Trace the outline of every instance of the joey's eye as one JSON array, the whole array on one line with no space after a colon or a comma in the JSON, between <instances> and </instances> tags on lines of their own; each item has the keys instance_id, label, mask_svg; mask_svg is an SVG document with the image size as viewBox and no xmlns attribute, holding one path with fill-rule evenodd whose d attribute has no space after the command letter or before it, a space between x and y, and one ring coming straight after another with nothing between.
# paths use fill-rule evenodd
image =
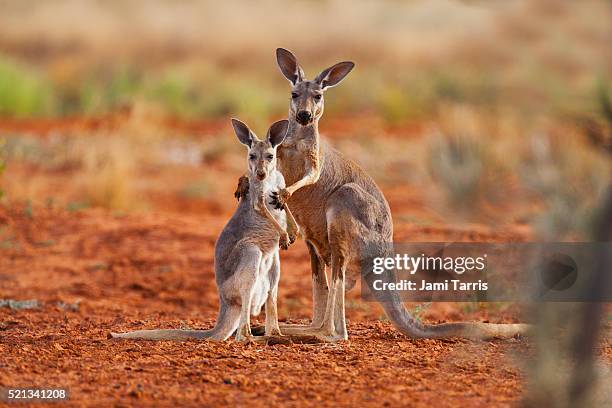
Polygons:
<instances>
[{"instance_id":1,"label":"joey's eye","mask_svg":"<svg viewBox=\"0 0 612 408\"><path fill-rule=\"evenodd\" d=\"M294 99L298 98L299 97L298 93L294 92L291 93L291 98Z\"/></svg>"},{"instance_id":2,"label":"joey's eye","mask_svg":"<svg viewBox=\"0 0 612 408\"><path fill-rule=\"evenodd\" d=\"M317 102L321 100L322 96L321 94L315 94L313 97L316 102L317 100Z\"/></svg>"},{"instance_id":3,"label":"joey's eye","mask_svg":"<svg viewBox=\"0 0 612 408\"><path fill-rule=\"evenodd\" d=\"M275 157L271 154L269 154L266 156L267 160L271 160Z\"/></svg>"},{"instance_id":4,"label":"joey's eye","mask_svg":"<svg viewBox=\"0 0 612 408\"><path fill-rule=\"evenodd\" d=\"M253 154L249 154L249 159L251 160L255 160L256 158L257 157Z\"/></svg>"}]
</instances>

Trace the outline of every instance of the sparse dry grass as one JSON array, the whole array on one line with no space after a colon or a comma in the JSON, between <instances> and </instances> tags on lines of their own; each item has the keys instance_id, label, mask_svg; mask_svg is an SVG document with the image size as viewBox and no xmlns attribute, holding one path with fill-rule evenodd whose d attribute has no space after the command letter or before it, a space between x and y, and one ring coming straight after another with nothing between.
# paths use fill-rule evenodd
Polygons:
<instances>
[{"instance_id":1,"label":"sparse dry grass","mask_svg":"<svg viewBox=\"0 0 612 408\"><path fill-rule=\"evenodd\" d=\"M59 135L46 144L8 134L8 170L4 185L10 199L46 201L52 181L47 172L71 173L74 192L63 201L121 209L150 208L145 191L153 189L188 199L221 202L220 182L244 171L244 153L228 134L208 134L202 139L160 131L146 118L170 116L192 120L238 116L260 130L286 113L289 87L274 65L273 49L279 45L295 50L310 77L329 64L342 59L355 59L357 68L347 80L327 94L323 134L327 118L371 116L373 123L334 140L340 150L363 166L385 188L404 186L411 191L421 191L432 208L453 218L463 211L486 218L527 221L547 209L548 222L536 217L538 227L545 230L572 211L589 212L609 177L607 159L590 146L592 139L611 133L600 103L603 90L608 93L612 66L608 39L612 33L606 1L556 2L546 0L486 3L445 0L436 3L383 1L374 3L342 0L296 2L282 8L273 2L155 2L133 1L86 2L63 0L50 5L46 2L0 3L0 83L5 94L0 95L0 109L4 115L23 117L58 115L96 115L128 107L134 113L127 125L111 134ZM171 167L189 174L173 185L155 171ZM32 166L18 178L13 170L19 165ZM409 130L413 124L425 124L420 131ZM550 145L545 153L537 151L542 143ZM392 127L393 138L384 137Z\"/></svg>"},{"instance_id":2,"label":"sparse dry grass","mask_svg":"<svg viewBox=\"0 0 612 408\"><path fill-rule=\"evenodd\" d=\"M612 72L609 44L612 30L609 19L609 2L598 0L559 3L548 0L482 3L447 0L435 2L356 2L345 0L301 1L279 7L276 2L216 1L166 2L127 1L91 2L64 0L51 3L36 1L0 4L0 52L9 56L5 73L18 73L18 80L4 81L12 86L4 91L11 99L27 102L5 104L4 113L14 115L100 113L143 102L158 106L163 113L190 119L234 115L262 124L286 111L287 86L274 65L273 49L281 45L295 50L310 77L337 60L354 59L358 65L348 81L334 91L327 105L329 113L351 113L374 112L390 123L428 119L440 104L458 103L489 107L511 107L528 117L543 115L572 115L591 110L597 103L596 81ZM32 83L41 91L32 99Z\"/></svg>"}]
</instances>

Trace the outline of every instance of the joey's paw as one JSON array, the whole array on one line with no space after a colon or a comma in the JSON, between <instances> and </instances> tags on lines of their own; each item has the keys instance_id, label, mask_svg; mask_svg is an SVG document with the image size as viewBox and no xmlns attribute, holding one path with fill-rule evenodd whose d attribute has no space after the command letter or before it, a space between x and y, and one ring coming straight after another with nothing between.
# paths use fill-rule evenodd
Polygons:
<instances>
[{"instance_id":1,"label":"joey's paw","mask_svg":"<svg viewBox=\"0 0 612 408\"><path fill-rule=\"evenodd\" d=\"M243 176L238 180L238 184L235 193L234 191L234 196L239 202L242 197L246 197L248 193L249 189L249 182L247 176Z\"/></svg>"},{"instance_id":2,"label":"joey's paw","mask_svg":"<svg viewBox=\"0 0 612 408\"><path fill-rule=\"evenodd\" d=\"M281 203L280 205L279 197L277 192L272 192L270 195L271 200L270 203L276 209L281 209L282 207Z\"/></svg>"},{"instance_id":3,"label":"joey's paw","mask_svg":"<svg viewBox=\"0 0 612 408\"><path fill-rule=\"evenodd\" d=\"M291 243L289 236L287 233L283 233L285 234L281 234L279 240L279 247L284 250L286 250L290 247L289 246Z\"/></svg>"},{"instance_id":4,"label":"joey's paw","mask_svg":"<svg viewBox=\"0 0 612 408\"><path fill-rule=\"evenodd\" d=\"M283 209L289 199L291 195L287 189L282 189L277 192L275 192L271 193L272 202L270 203L274 205L276 209Z\"/></svg>"},{"instance_id":5,"label":"joey's paw","mask_svg":"<svg viewBox=\"0 0 612 408\"><path fill-rule=\"evenodd\" d=\"M296 240L298 235L298 232L296 231L289 231L288 234L289 244L293 244Z\"/></svg>"}]
</instances>

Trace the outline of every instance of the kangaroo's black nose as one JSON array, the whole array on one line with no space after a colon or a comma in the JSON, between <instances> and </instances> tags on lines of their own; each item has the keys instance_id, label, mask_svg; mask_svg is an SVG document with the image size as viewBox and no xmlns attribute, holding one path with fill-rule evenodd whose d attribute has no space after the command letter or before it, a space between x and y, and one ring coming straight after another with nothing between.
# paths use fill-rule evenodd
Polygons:
<instances>
[{"instance_id":1,"label":"kangaroo's black nose","mask_svg":"<svg viewBox=\"0 0 612 408\"><path fill-rule=\"evenodd\" d=\"M311 112L303 110L304 111L299 111L296 116L298 122L304 125L309 123L312 117L312 116Z\"/></svg>"}]
</instances>

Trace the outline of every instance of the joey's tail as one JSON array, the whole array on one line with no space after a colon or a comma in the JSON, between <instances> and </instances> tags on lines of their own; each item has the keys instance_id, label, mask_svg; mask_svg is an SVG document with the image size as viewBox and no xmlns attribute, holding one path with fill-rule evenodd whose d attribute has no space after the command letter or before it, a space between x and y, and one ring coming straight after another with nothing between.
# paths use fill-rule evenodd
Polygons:
<instances>
[{"instance_id":1,"label":"joey's tail","mask_svg":"<svg viewBox=\"0 0 612 408\"><path fill-rule=\"evenodd\" d=\"M110 333L111 338L135 339L144 340L173 340L202 339L220 341L225 340L230 337L237 328L239 324L240 310L240 306L228 306L222 303L218 315L215 327L209 330L162 329L144 330L140 330L123 333Z\"/></svg>"},{"instance_id":2,"label":"joey's tail","mask_svg":"<svg viewBox=\"0 0 612 408\"><path fill-rule=\"evenodd\" d=\"M384 292L370 291L384 309L387 316L396 328L406 336L414 338L444 338L457 337L474 339L503 338L513 337L519 335L525 335L532 326L525 324L501 324L470 322L463 322L436 324L430 325L424 324L410 314L406 309L396 291L390 290ZM369 287L372 288L374 279L382 279L387 282L395 282L395 271L386 271L381 275L375 275L370 272L365 272L364 278ZM379 246L380 253L391 254L390 243Z\"/></svg>"}]
</instances>

